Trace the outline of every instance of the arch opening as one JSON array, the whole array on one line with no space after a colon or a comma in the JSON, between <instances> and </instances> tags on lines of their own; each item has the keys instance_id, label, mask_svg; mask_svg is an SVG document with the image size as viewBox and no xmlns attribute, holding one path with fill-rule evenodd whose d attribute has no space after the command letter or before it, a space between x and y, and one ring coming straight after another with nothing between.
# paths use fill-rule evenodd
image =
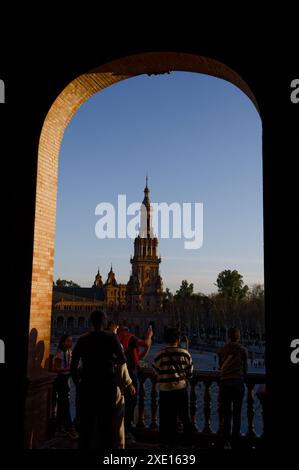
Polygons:
<instances>
[{"instance_id":1,"label":"arch opening","mask_svg":"<svg viewBox=\"0 0 299 470\"><path fill-rule=\"evenodd\" d=\"M244 80L233 70L224 64L210 58L191 54L168 52L154 52L130 56L105 64L78 77L70 83L66 87L55 100L45 119L41 133L38 151L38 161L36 191L35 222L30 314L30 331L34 328L38 331L38 340L44 342L45 348L45 361L49 354L51 327L52 294L54 259L57 190L58 182L58 163L61 142L66 128L72 117L81 105L94 94L120 81L143 74L162 74L174 71L195 72L209 75L223 79L233 84L243 91L250 98L259 113L258 105L254 95Z\"/></svg>"}]
</instances>

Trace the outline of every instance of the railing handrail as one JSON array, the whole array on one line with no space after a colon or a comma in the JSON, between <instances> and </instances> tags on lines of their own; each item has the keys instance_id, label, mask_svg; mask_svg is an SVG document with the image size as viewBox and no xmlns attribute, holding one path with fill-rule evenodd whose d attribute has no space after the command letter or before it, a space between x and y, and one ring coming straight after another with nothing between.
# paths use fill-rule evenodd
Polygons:
<instances>
[{"instance_id":1,"label":"railing handrail","mask_svg":"<svg viewBox=\"0 0 299 470\"><path fill-rule=\"evenodd\" d=\"M195 370L192 379L190 379L189 396L190 401L189 403L190 417L193 428L197 431L196 417L198 405L197 402L197 388L198 384L202 383L204 387L204 398L202 411L204 418L204 426L201 433L208 435L213 435L211 424L211 393L212 383L220 383L220 371L203 371ZM151 430L157 428L157 384L156 375L152 367L140 367L138 374L139 383L138 402L138 421L137 428L146 429L144 416L145 406L145 383L148 378L151 382L151 404L152 418L150 426ZM254 403L254 388L256 384L264 384L266 377L265 373L254 373L250 372L246 375L245 382L247 389L246 395L247 397L247 431L246 436L252 438L256 438L254 423L255 410ZM221 432L223 422L220 404L218 394L218 418L219 426L216 434Z\"/></svg>"},{"instance_id":2,"label":"railing handrail","mask_svg":"<svg viewBox=\"0 0 299 470\"><path fill-rule=\"evenodd\" d=\"M220 371L206 371L194 370L193 378L196 382L201 381L219 382L220 378ZM265 383L266 379L266 374L264 373L249 372L246 376L245 381L246 384L261 384ZM153 380L155 379L155 373L152 367L140 367L138 374L144 377L145 376Z\"/></svg>"}]
</instances>

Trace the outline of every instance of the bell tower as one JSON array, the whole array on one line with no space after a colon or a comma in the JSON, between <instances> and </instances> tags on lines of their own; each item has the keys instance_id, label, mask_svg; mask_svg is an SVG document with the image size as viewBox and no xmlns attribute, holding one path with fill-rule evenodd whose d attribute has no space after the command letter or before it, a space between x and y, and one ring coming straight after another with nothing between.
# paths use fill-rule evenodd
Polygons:
<instances>
[{"instance_id":1,"label":"bell tower","mask_svg":"<svg viewBox=\"0 0 299 470\"><path fill-rule=\"evenodd\" d=\"M154 234L152 226L152 209L149 195L150 191L148 187L148 177L146 177L146 184L144 190L144 198L141 207L141 215L139 235L134 239L134 255L130 260L132 267L132 273L127 286L127 301L129 306L132 310L155 311L160 311L162 307L163 284L159 271L159 266L161 262L161 258L157 256L158 240Z\"/></svg>"},{"instance_id":2,"label":"bell tower","mask_svg":"<svg viewBox=\"0 0 299 470\"><path fill-rule=\"evenodd\" d=\"M93 286L94 287L98 288L102 288L103 286L102 278L100 274L99 267L96 275L95 278L95 280Z\"/></svg>"}]
</instances>

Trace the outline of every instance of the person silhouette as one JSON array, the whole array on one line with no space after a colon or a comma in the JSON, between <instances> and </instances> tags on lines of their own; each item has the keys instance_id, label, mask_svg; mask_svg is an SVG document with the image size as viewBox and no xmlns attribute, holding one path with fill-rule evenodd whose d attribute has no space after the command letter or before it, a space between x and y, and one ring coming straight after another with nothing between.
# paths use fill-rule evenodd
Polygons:
<instances>
[{"instance_id":1,"label":"person silhouette","mask_svg":"<svg viewBox=\"0 0 299 470\"><path fill-rule=\"evenodd\" d=\"M79 449L112 449L114 445L114 441L113 418L116 406L117 382L115 363L122 365L127 361L117 335L111 332L105 331L107 324L107 317L105 312L101 310L97 310L92 313L90 319L93 330L85 334L80 337L74 349L71 365L71 372L73 380L80 390L79 397L80 416L79 433ZM78 366L81 360L80 375L78 375Z\"/></svg>"},{"instance_id":2,"label":"person silhouette","mask_svg":"<svg viewBox=\"0 0 299 470\"><path fill-rule=\"evenodd\" d=\"M227 343L218 353L219 357L220 377L219 394L220 411L223 418L223 433L224 447L229 448L233 445L237 444L240 435L241 417L241 411L243 399L245 391L244 381L247 374L247 368L248 354L246 349L239 344L240 338L240 330L237 328L229 328ZM231 430L231 419L233 419L232 433Z\"/></svg>"}]
</instances>

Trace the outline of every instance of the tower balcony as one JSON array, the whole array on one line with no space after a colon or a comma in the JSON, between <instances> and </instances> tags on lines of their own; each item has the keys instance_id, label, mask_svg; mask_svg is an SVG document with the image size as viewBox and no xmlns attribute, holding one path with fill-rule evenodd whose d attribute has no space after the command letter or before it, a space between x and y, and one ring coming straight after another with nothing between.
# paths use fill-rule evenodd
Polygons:
<instances>
[{"instance_id":1,"label":"tower balcony","mask_svg":"<svg viewBox=\"0 0 299 470\"><path fill-rule=\"evenodd\" d=\"M153 262L157 263L161 263L161 257L159 257L156 255L151 255L145 254L147 255L133 255L135 256L130 258L130 263L132 264L136 262L152 261Z\"/></svg>"}]
</instances>

